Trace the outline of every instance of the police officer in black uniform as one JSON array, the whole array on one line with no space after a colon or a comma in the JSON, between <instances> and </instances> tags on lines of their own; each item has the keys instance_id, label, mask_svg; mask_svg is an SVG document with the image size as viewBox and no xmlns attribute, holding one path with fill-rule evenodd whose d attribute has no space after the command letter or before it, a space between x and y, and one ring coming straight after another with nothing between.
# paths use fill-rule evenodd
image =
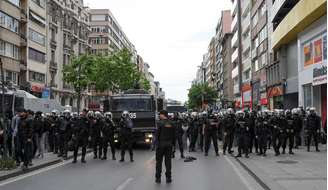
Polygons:
<instances>
[{"instance_id":1,"label":"police officer in black uniform","mask_svg":"<svg viewBox=\"0 0 328 190\"><path fill-rule=\"evenodd\" d=\"M209 118L208 117L207 112L203 112L203 119L204 127L203 132L204 130L205 144L205 156L208 156L208 152L210 147L211 141L212 140L216 155L217 156L219 156L218 144L217 140L218 138L217 133L218 135L218 119L216 115L215 114L211 114Z\"/></svg>"},{"instance_id":2,"label":"police officer in black uniform","mask_svg":"<svg viewBox=\"0 0 328 190\"><path fill-rule=\"evenodd\" d=\"M249 116L248 123L250 124L248 124L250 131L249 149L249 152L252 153L253 146L253 144L255 148L255 152L258 153L258 143L256 138L255 137L255 127L256 113L255 111L251 111Z\"/></svg>"},{"instance_id":3,"label":"police officer in black uniform","mask_svg":"<svg viewBox=\"0 0 328 190\"><path fill-rule=\"evenodd\" d=\"M228 152L229 154L233 153L232 147L234 139L235 127L235 116L232 108L230 108L227 110L227 114L224 117L222 124L224 137L223 152L224 156L226 152L226 150L228 147Z\"/></svg>"},{"instance_id":4,"label":"police officer in black uniform","mask_svg":"<svg viewBox=\"0 0 328 190\"><path fill-rule=\"evenodd\" d=\"M160 119L157 124L156 139L157 139L156 144L157 142L156 149L156 171L155 178L156 178L155 182L157 183L161 183L161 179L162 167L163 157L165 158L166 176L166 182L171 184L172 180L171 168L172 166L171 161L171 157L172 149L175 144L176 135L175 134L176 131L172 122L168 118L168 113L166 110L162 110L161 112L160 110Z\"/></svg>"},{"instance_id":5,"label":"police officer in black uniform","mask_svg":"<svg viewBox=\"0 0 328 190\"><path fill-rule=\"evenodd\" d=\"M102 151L103 155L102 160L106 160L107 158L107 152L108 144L110 145L112 156L112 160L116 160L115 153L114 135L115 131L116 130L115 125L112 119L112 114L111 112L107 112L103 115L105 115L104 125L101 128L101 139L102 143L101 144L102 146L100 151Z\"/></svg>"},{"instance_id":6,"label":"police officer in black uniform","mask_svg":"<svg viewBox=\"0 0 328 190\"><path fill-rule=\"evenodd\" d=\"M307 150L309 153L310 149L311 140L313 137L316 149L317 152L321 152L320 151L318 147L318 143L320 132L321 120L319 116L317 116L314 106L309 109L309 113L305 121L305 132L307 136Z\"/></svg>"},{"instance_id":7,"label":"police officer in black uniform","mask_svg":"<svg viewBox=\"0 0 328 190\"><path fill-rule=\"evenodd\" d=\"M184 153L183 142L182 138L184 133L184 131L182 127L183 119L182 117L179 117L178 113L175 113L173 116L172 121L174 125L176 132L175 132L177 144L178 144L180 152L180 156L181 158L185 158ZM174 148L172 156L174 159L175 155L175 145Z\"/></svg>"},{"instance_id":8,"label":"police officer in black uniform","mask_svg":"<svg viewBox=\"0 0 328 190\"><path fill-rule=\"evenodd\" d=\"M193 112L191 116L191 120L189 126L189 130L191 141L190 140L189 152L193 152L197 151L195 149L196 144L199 131L198 132L199 124L199 119L197 117L197 113L195 112Z\"/></svg>"},{"instance_id":9,"label":"police officer in black uniform","mask_svg":"<svg viewBox=\"0 0 328 190\"><path fill-rule=\"evenodd\" d=\"M70 139L72 127L70 112L69 110L65 110L63 113L63 115L59 120L58 134L59 144L59 152L58 157L62 157L65 159L67 158L68 146L68 142Z\"/></svg>"},{"instance_id":10,"label":"police officer in black uniform","mask_svg":"<svg viewBox=\"0 0 328 190\"><path fill-rule=\"evenodd\" d=\"M52 110L51 114L48 120L49 124L49 130L48 128L49 134L48 133L49 141L50 152L54 152L56 155L58 152L59 147L58 140L58 135L57 131L59 126L59 120L57 116L57 110Z\"/></svg>"},{"instance_id":11,"label":"police officer in black uniform","mask_svg":"<svg viewBox=\"0 0 328 190\"><path fill-rule=\"evenodd\" d=\"M258 114L257 118L255 122L255 136L257 140L258 143L259 153L256 154L266 156L267 144L269 134L269 130L270 130L268 122L266 119L266 113L265 111L263 112L258 112Z\"/></svg>"},{"instance_id":12,"label":"police officer in black uniform","mask_svg":"<svg viewBox=\"0 0 328 190\"><path fill-rule=\"evenodd\" d=\"M78 150L80 146L82 149L82 154L81 161L82 163L86 163L85 159L87 144L88 146L88 142L90 139L90 121L87 117L87 110L83 110L78 119L74 122L73 129L72 137L74 144L74 156L73 163L76 163L77 161Z\"/></svg>"},{"instance_id":13,"label":"police officer in black uniform","mask_svg":"<svg viewBox=\"0 0 328 190\"><path fill-rule=\"evenodd\" d=\"M101 113L98 111L95 112L95 118L94 116L93 121L91 127L91 136L93 149L94 155L94 159L100 158L102 157L102 153L101 149L102 145L101 136L101 129L104 124L103 122Z\"/></svg>"},{"instance_id":14,"label":"police officer in black uniform","mask_svg":"<svg viewBox=\"0 0 328 190\"><path fill-rule=\"evenodd\" d=\"M133 151L132 147L133 143L133 137L132 133L133 123L129 116L129 112L127 111L123 111L121 119L119 123L119 128L120 126L119 132L121 147L121 157L120 162L124 162L125 152L127 148L129 151L130 157L130 161L133 162Z\"/></svg>"},{"instance_id":15,"label":"police officer in black uniform","mask_svg":"<svg viewBox=\"0 0 328 190\"><path fill-rule=\"evenodd\" d=\"M279 150L281 146L281 136L280 138L281 130L281 124L279 116L280 114L280 110L275 110L273 115L270 121L270 124L272 132L272 145L274 149L275 153L276 156L280 155L280 151Z\"/></svg>"},{"instance_id":16,"label":"police officer in black uniform","mask_svg":"<svg viewBox=\"0 0 328 190\"><path fill-rule=\"evenodd\" d=\"M301 144L302 139L301 136L301 132L303 128L303 122L302 118L300 114L301 114L301 109L297 108L295 108L292 110L293 124L294 131L295 137L295 149L298 149L298 145L299 147Z\"/></svg>"},{"instance_id":17,"label":"police officer in black uniform","mask_svg":"<svg viewBox=\"0 0 328 190\"><path fill-rule=\"evenodd\" d=\"M295 125L294 122L295 122L292 116L292 115L291 111L287 109L285 112L286 128L287 136L285 141L285 145L288 139L289 147L289 154L294 154L292 150L294 145L294 132L295 134L294 125Z\"/></svg>"},{"instance_id":18,"label":"police officer in black uniform","mask_svg":"<svg viewBox=\"0 0 328 190\"><path fill-rule=\"evenodd\" d=\"M243 152L244 154L245 152L245 157L248 158L249 158L248 154L249 146L248 148L249 143L249 139L250 133L247 119L245 117L245 113L241 111L238 111L236 114L237 117L235 125L236 129L236 133L238 148L238 155L235 157L241 157Z\"/></svg>"}]
</instances>

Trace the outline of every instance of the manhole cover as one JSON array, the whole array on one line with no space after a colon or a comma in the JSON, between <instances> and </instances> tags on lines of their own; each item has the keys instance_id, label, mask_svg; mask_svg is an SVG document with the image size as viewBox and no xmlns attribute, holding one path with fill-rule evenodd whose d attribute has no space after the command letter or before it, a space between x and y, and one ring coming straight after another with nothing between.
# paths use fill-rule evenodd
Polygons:
<instances>
[{"instance_id":1,"label":"manhole cover","mask_svg":"<svg viewBox=\"0 0 328 190\"><path fill-rule=\"evenodd\" d=\"M286 164L294 164L299 163L297 161L289 160L284 160L280 161L277 161L277 163Z\"/></svg>"}]
</instances>

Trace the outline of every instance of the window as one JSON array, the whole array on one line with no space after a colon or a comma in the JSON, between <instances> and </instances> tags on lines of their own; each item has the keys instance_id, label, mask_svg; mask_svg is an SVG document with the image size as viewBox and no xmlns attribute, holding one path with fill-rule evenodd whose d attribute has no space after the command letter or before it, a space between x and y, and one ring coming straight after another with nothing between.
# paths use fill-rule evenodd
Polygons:
<instances>
[{"instance_id":1,"label":"window","mask_svg":"<svg viewBox=\"0 0 328 190\"><path fill-rule=\"evenodd\" d=\"M29 31L29 39L43 46L45 46L45 36L37 32L30 28Z\"/></svg>"},{"instance_id":2,"label":"window","mask_svg":"<svg viewBox=\"0 0 328 190\"><path fill-rule=\"evenodd\" d=\"M266 5L264 0L263 2L259 9L259 16L263 16L265 14L266 10Z\"/></svg>"},{"instance_id":3,"label":"window","mask_svg":"<svg viewBox=\"0 0 328 190\"><path fill-rule=\"evenodd\" d=\"M29 13L29 19L35 23L42 27L45 27L46 23L45 19L42 17L34 13L30 10Z\"/></svg>"},{"instance_id":4,"label":"window","mask_svg":"<svg viewBox=\"0 0 328 190\"><path fill-rule=\"evenodd\" d=\"M9 81L13 83L13 84L17 84L17 73L10 71L5 71L5 81Z\"/></svg>"},{"instance_id":5,"label":"window","mask_svg":"<svg viewBox=\"0 0 328 190\"><path fill-rule=\"evenodd\" d=\"M254 68L255 72L259 70L259 64L257 58L254 62Z\"/></svg>"},{"instance_id":6,"label":"window","mask_svg":"<svg viewBox=\"0 0 328 190\"><path fill-rule=\"evenodd\" d=\"M106 19L105 15L92 15L91 18L92 21L105 21Z\"/></svg>"},{"instance_id":7,"label":"window","mask_svg":"<svg viewBox=\"0 0 328 190\"><path fill-rule=\"evenodd\" d=\"M267 37L267 27L266 26L264 27L263 28L259 33L258 36L259 43L260 43L266 39Z\"/></svg>"},{"instance_id":8,"label":"window","mask_svg":"<svg viewBox=\"0 0 328 190\"><path fill-rule=\"evenodd\" d=\"M303 85L304 101L304 107L308 107L312 106L312 88L311 84L306 84L308 85Z\"/></svg>"},{"instance_id":9,"label":"window","mask_svg":"<svg viewBox=\"0 0 328 190\"><path fill-rule=\"evenodd\" d=\"M45 63L45 53L43 53L32 48L29 48L29 59L36 61L40 63Z\"/></svg>"},{"instance_id":10,"label":"window","mask_svg":"<svg viewBox=\"0 0 328 190\"><path fill-rule=\"evenodd\" d=\"M45 8L45 0L32 0L34 3L43 8Z\"/></svg>"},{"instance_id":11,"label":"window","mask_svg":"<svg viewBox=\"0 0 328 190\"><path fill-rule=\"evenodd\" d=\"M11 58L18 59L19 59L19 48L16 46L10 43L3 41L0 40L0 55L6 56Z\"/></svg>"},{"instance_id":12,"label":"window","mask_svg":"<svg viewBox=\"0 0 328 190\"><path fill-rule=\"evenodd\" d=\"M253 27L256 26L256 25L258 21L258 13L256 13L252 18L252 25Z\"/></svg>"},{"instance_id":13,"label":"window","mask_svg":"<svg viewBox=\"0 0 328 190\"><path fill-rule=\"evenodd\" d=\"M19 7L20 5L20 0L8 0L9 2Z\"/></svg>"},{"instance_id":14,"label":"window","mask_svg":"<svg viewBox=\"0 0 328 190\"><path fill-rule=\"evenodd\" d=\"M45 83L45 74L32 71L29 71L29 80L34 82Z\"/></svg>"},{"instance_id":15,"label":"window","mask_svg":"<svg viewBox=\"0 0 328 190\"><path fill-rule=\"evenodd\" d=\"M0 11L0 26L10 30L14 32L18 33L19 30L18 25L19 27L19 22L15 19L12 17Z\"/></svg>"}]
</instances>

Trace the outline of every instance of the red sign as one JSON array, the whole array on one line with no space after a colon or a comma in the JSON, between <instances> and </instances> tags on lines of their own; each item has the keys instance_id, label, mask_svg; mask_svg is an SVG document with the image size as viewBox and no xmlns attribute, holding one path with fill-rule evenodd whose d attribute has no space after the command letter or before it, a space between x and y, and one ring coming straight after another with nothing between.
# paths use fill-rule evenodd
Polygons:
<instances>
[{"instance_id":1,"label":"red sign","mask_svg":"<svg viewBox=\"0 0 328 190\"><path fill-rule=\"evenodd\" d=\"M42 86L36 85L32 85L31 87L31 91L36 92L37 92L41 93L43 88Z\"/></svg>"},{"instance_id":2,"label":"red sign","mask_svg":"<svg viewBox=\"0 0 328 190\"><path fill-rule=\"evenodd\" d=\"M268 99L266 98L262 98L260 101L261 105L267 105L268 103Z\"/></svg>"},{"instance_id":3,"label":"red sign","mask_svg":"<svg viewBox=\"0 0 328 190\"><path fill-rule=\"evenodd\" d=\"M235 101L235 108L240 108L240 101Z\"/></svg>"},{"instance_id":4,"label":"red sign","mask_svg":"<svg viewBox=\"0 0 328 190\"><path fill-rule=\"evenodd\" d=\"M283 90L281 86L275 86L277 87L273 87L268 90L267 95L268 93L268 98L275 97L275 96L279 96L283 95Z\"/></svg>"},{"instance_id":5,"label":"red sign","mask_svg":"<svg viewBox=\"0 0 328 190\"><path fill-rule=\"evenodd\" d=\"M244 84L242 87L242 91L245 92L246 91L250 91L251 89L251 85L249 84Z\"/></svg>"}]
</instances>

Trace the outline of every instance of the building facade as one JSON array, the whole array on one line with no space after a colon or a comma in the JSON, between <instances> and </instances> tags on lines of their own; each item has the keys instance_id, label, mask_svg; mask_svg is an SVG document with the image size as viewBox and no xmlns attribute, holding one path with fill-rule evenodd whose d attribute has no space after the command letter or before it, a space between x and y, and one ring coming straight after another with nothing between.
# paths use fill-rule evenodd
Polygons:
<instances>
[{"instance_id":1,"label":"building facade","mask_svg":"<svg viewBox=\"0 0 328 190\"><path fill-rule=\"evenodd\" d=\"M77 1L73 0L52 0L47 2L47 28L46 26L47 34L47 66L47 85L50 89L50 98L56 100L62 104L60 105L68 105L72 106L74 111L77 107L77 97L75 96L75 92L71 85L68 84L63 81L63 73L62 75L63 66L70 63L72 58L81 54L84 54L91 50L88 41L88 37L90 32L89 21L89 15L88 8L84 7L82 0ZM86 107L88 103L88 92L82 92L81 108Z\"/></svg>"}]
</instances>

